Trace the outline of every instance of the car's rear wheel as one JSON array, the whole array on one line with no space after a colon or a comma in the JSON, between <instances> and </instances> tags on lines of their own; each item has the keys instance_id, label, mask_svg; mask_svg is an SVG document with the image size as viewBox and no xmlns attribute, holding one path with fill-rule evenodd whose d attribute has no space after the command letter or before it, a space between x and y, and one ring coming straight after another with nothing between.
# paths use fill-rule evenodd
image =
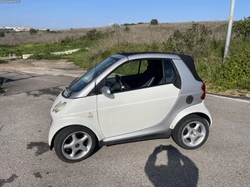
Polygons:
<instances>
[{"instance_id":1,"label":"car's rear wheel","mask_svg":"<svg viewBox=\"0 0 250 187\"><path fill-rule=\"evenodd\" d=\"M89 156L90 156L94 149L96 145L96 138L92 131L84 127L80 126L69 126L59 131L54 140L54 145L55 151L57 155L62 161L70 163L78 162L85 159Z\"/></svg>"},{"instance_id":2,"label":"car's rear wheel","mask_svg":"<svg viewBox=\"0 0 250 187\"><path fill-rule=\"evenodd\" d=\"M181 147L185 149L195 149L201 147L206 141L208 137L209 133L209 125L207 121L201 117L197 115L192 115L185 118L179 122L175 128L172 133L172 137L175 142Z\"/></svg>"}]
</instances>

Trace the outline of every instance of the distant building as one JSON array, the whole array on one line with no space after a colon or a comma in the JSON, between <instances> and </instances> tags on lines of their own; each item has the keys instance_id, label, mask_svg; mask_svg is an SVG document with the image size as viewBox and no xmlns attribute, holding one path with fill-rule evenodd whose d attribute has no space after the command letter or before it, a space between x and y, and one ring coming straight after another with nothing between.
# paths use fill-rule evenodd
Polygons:
<instances>
[{"instance_id":1,"label":"distant building","mask_svg":"<svg viewBox=\"0 0 250 187\"><path fill-rule=\"evenodd\" d=\"M13 30L17 32L24 31L28 31L32 28L28 27L19 27L21 26L14 27L6 26L4 27L0 27L0 29L9 30Z\"/></svg>"}]
</instances>

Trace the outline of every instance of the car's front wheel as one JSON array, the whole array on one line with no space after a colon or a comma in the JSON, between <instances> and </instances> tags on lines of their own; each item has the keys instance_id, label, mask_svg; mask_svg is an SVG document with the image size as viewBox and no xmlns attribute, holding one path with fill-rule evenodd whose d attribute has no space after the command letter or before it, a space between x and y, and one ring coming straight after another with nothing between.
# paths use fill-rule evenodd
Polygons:
<instances>
[{"instance_id":1,"label":"car's front wheel","mask_svg":"<svg viewBox=\"0 0 250 187\"><path fill-rule=\"evenodd\" d=\"M54 140L54 148L57 155L62 161L70 163L78 162L85 159L86 158L92 153L96 145L96 138L92 131L84 127L80 126L69 126L59 131Z\"/></svg>"},{"instance_id":2,"label":"car's front wheel","mask_svg":"<svg viewBox=\"0 0 250 187\"><path fill-rule=\"evenodd\" d=\"M175 128L172 133L172 137L175 142L181 147L185 149L195 149L201 147L206 141L208 137L209 133L209 125L207 121L201 117L197 115L192 115L185 118L179 122Z\"/></svg>"}]
</instances>

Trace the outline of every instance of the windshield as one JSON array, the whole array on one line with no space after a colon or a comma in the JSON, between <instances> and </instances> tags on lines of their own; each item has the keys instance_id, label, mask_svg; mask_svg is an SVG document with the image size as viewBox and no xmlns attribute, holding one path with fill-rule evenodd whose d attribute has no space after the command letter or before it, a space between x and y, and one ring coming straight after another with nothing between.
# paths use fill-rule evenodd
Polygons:
<instances>
[{"instance_id":1,"label":"windshield","mask_svg":"<svg viewBox=\"0 0 250 187\"><path fill-rule=\"evenodd\" d=\"M99 64L95 67L91 69L82 76L77 78L77 79L73 81L69 87L68 86L66 93L67 91L67 96L70 94L68 93L77 92L81 90L87 86L92 80L109 67L113 64L119 60L119 58L110 57Z\"/></svg>"}]
</instances>

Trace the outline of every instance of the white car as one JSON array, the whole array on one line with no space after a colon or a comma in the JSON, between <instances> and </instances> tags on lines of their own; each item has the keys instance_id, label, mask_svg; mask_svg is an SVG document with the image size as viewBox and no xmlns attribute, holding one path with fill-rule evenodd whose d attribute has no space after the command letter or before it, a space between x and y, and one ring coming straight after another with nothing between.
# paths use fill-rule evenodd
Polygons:
<instances>
[{"instance_id":1,"label":"white car","mask_svg":"<svg viewBox=\"0 0 250 187\"><path fill-rule=\"evenodd\" d=\"M173 140L181 147L187 149L194 149L199 147L204 144L208 137L209 133L209 127L212 123L211 115L204 104L205 94L205 85L196 72L193 58L185 55L162 53L146 52L148 53L124 53L115 55L105 60L83 75L72 82L69 87L62 91L53 104L51 111L52 120L49 135L49 145L52 150L54 148L57 155L62 161L69 162L75 162L80 161L90 156L96 146L108 145L148 139L163 138L168 138L172 136Z\"/></svg>"}]
</instances>

